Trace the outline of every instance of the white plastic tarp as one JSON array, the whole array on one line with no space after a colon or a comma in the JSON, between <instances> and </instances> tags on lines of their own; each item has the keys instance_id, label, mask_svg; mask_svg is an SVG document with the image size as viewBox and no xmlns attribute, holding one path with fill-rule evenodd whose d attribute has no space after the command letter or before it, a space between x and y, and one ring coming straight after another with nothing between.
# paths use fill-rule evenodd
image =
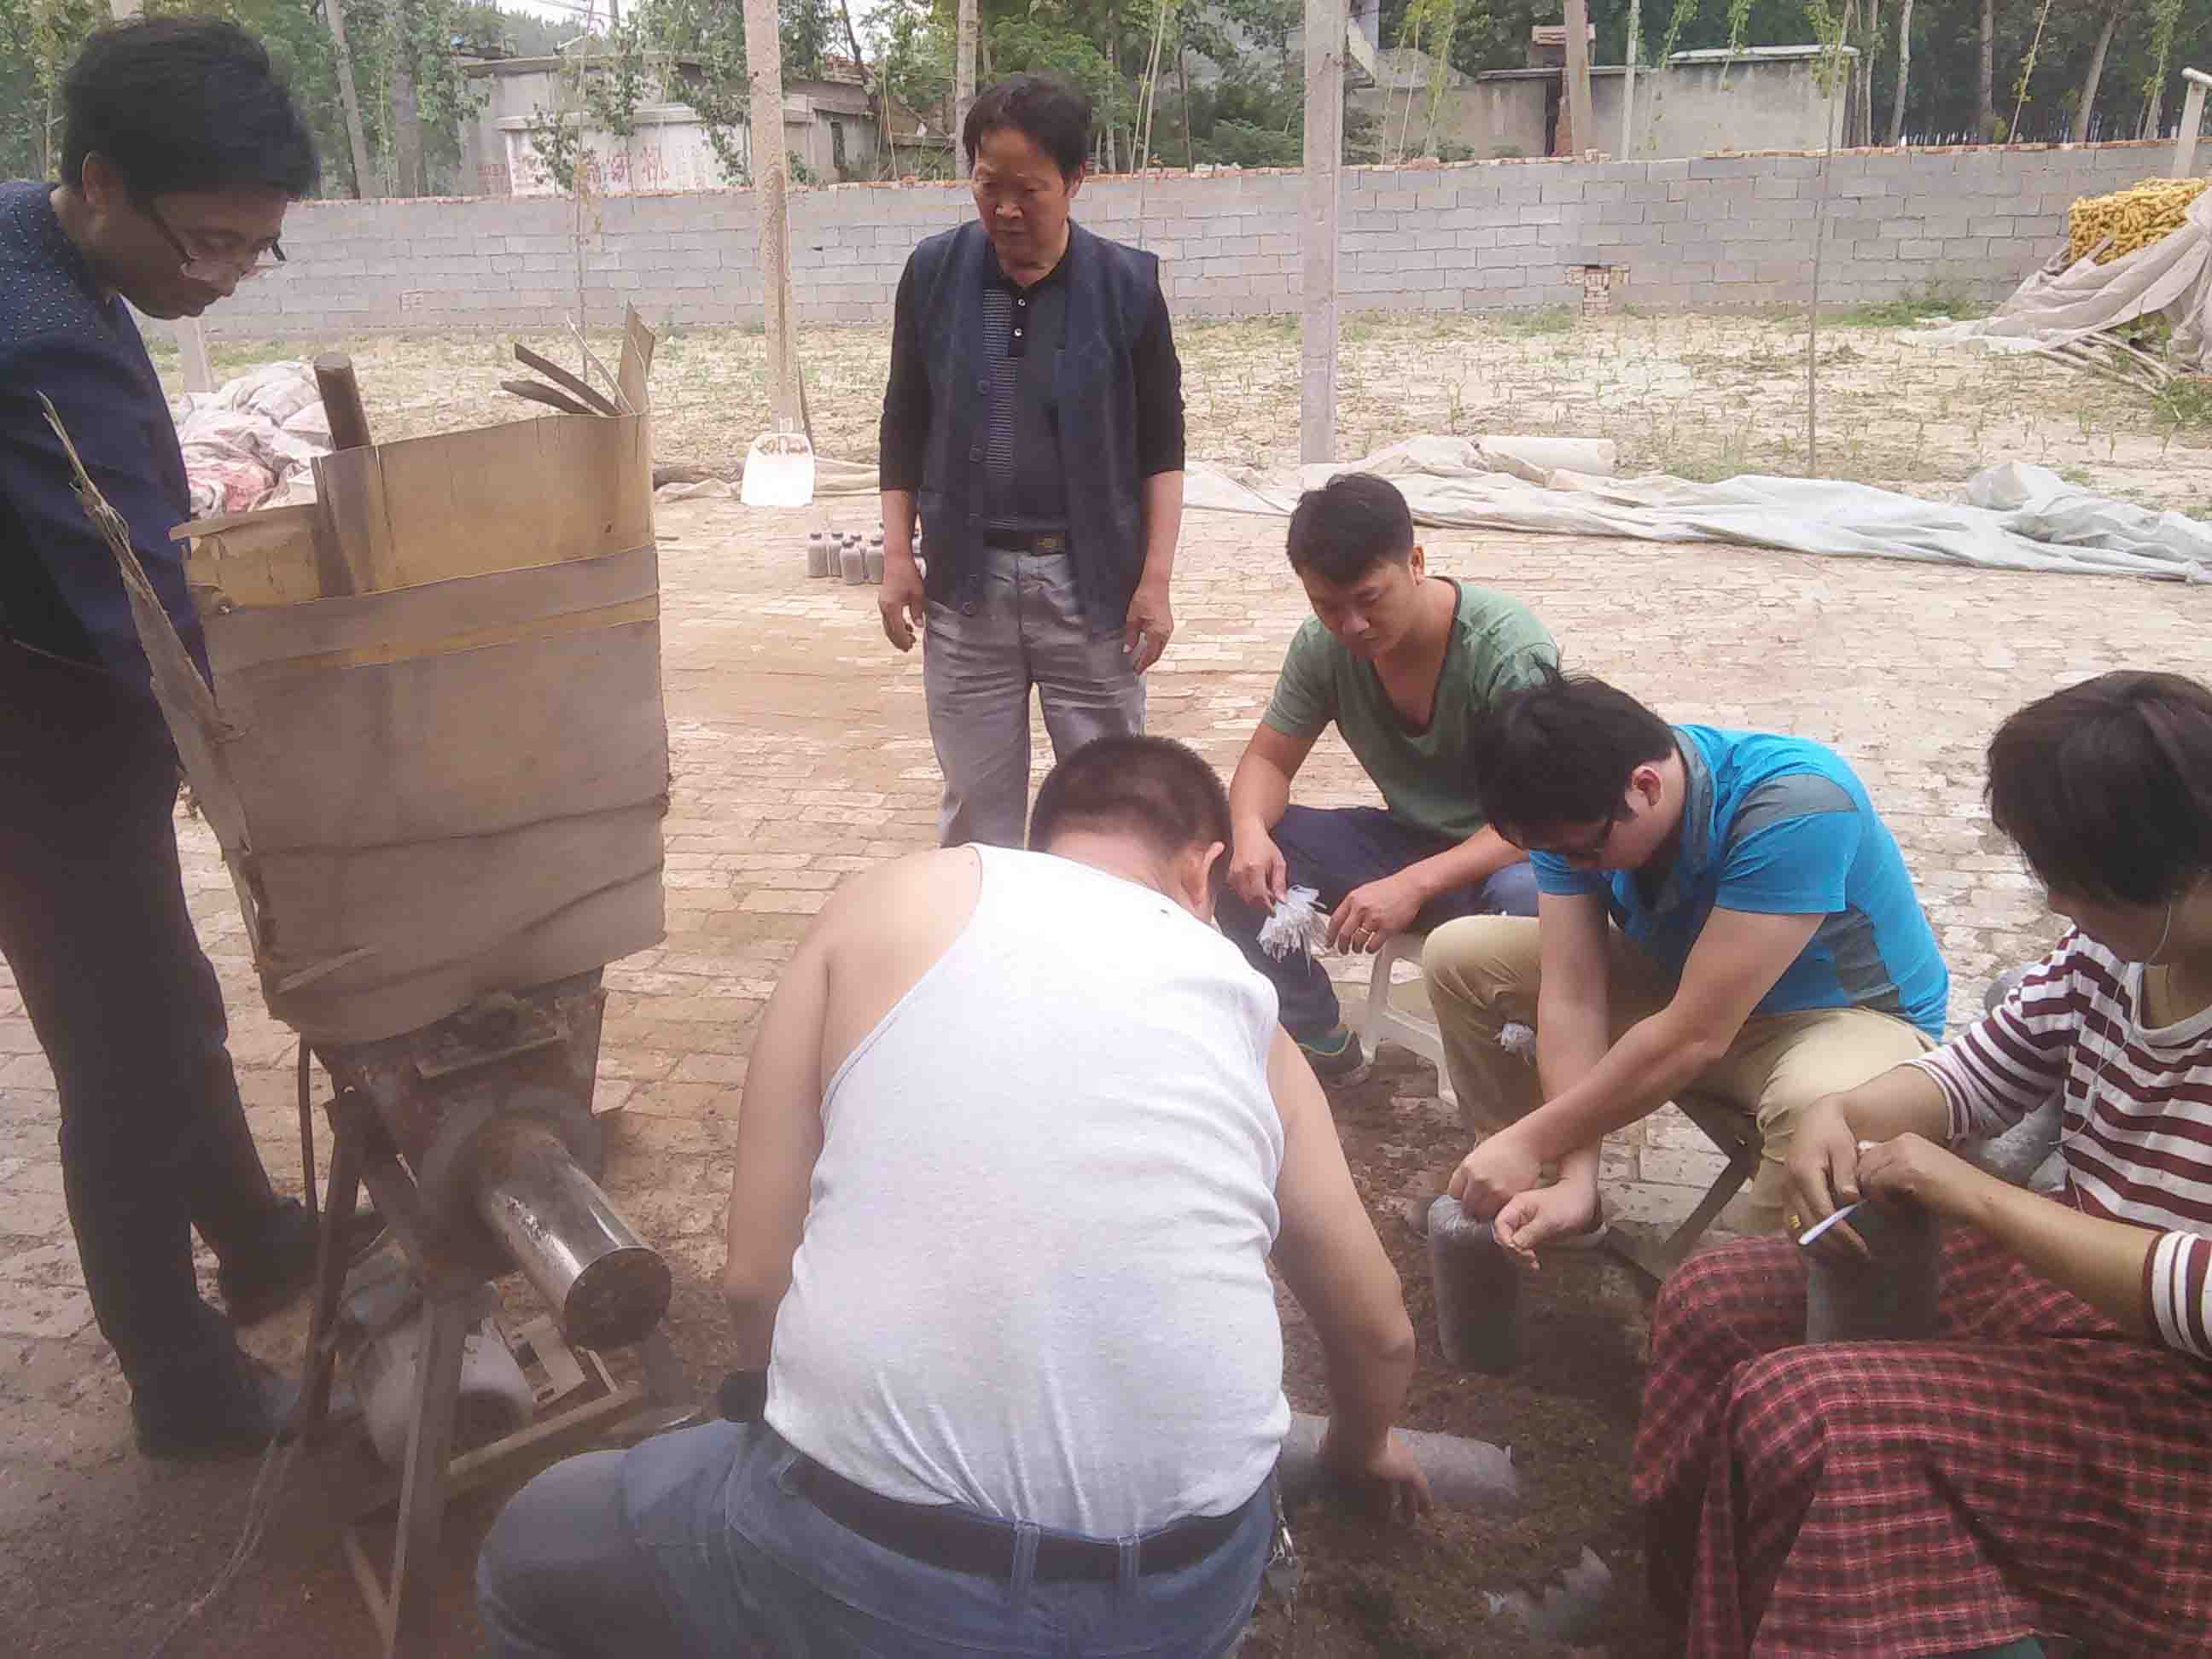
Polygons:
<instances>
[{"instance_id":1,"label":"white plastic tarp","mask_svg":"<svg viewBox=\"0 0 2212 1659\"><path fill-rule=\"evenodd\" d=\"M2021 570L2140 575L2192 581L2212 581L2212 526L2086 494L2041 468L2011 463L1984 471L1968 484L1969 505L1950 505L1850 483L1750 475L1710 485L1660 475L1624 479L1529 464L1540 443L1570 442L1419 436L1344 465L1323 464L1271 474L1232 473L1198 462L1186 474L1188 507L1287 516L1300 493L1344 471L1376 471L1394 478L1419 524L1673 542L1714 541L1820 555L1873 556Z\"/></svg>"},{"instance_id":2,"label":"white plastic tarp","mask_svg":"<svg viewBox=\"0 0 2212 1659\"><path fill-rule=\"evenodd\" d=\"M2147 246L2100 266L2090 255L2068 265L2063 257L2033 274L1990 318L1911 332L1904 337L1917 343L1979 343L1995 351L2022 351L2068 343L2143 316L2164 312L2172 321L2171 357L2176 366L2196 373L2212 371L2212 188L2197 196L2179 228Z\"/></svg>"}]
</instances>

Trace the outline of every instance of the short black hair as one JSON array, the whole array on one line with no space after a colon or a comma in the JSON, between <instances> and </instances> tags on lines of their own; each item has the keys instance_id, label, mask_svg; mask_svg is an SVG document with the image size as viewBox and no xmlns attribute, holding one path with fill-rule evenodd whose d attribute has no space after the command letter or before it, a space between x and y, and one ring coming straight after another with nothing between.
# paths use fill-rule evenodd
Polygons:
<instances>
[{"instance_id":1,"label":"short black hair","mask_svg":"<svg viewBox=\"0 0 2212 1659\"><path fill-rule=\"evenodd\" d=\"M1509 840L1525 847L1528 836L1568 826L1615 821L1626 816L1625 797L1636 767L1668 759L1679 747L1674 731L1660 716L1632 696L1591 676L1567 674L1547 665L1536 682L1502 695L1475 726L1469 749L1470 781L1492 823Z\"/></svg>"},{"instance_id":2,"label":"short black hair","mask_svg":"<svg viewBox=\"0 0 2212 1659\"><path fill-rule=\"evenodd\" d=\"M64 77L63 182L79 186L86 156L96 151L115 167L130 193L141 201L167 194L249 190L276 191L296 200L313 191L319 170L310 131L262 45L229 21L208 16L161 15L105 26L89 36Z\"/></svg>"},{"instance_id":3,"label":"short black hair","mask_svg":"<svg viewBox=\"0 0 2212 1659\"><path fill-rule=\"evenodd\" d=\"M2002 724L1988 747L1987 800L1996 826L2019 846L2033 872L2051 890L2104 902L2151 905L2171 902L2212 871L2212 690L2192 678L2172 673L2124 671L2106 673L2044 697L2016 711Z\"/></svg>"},{"instance_id":4,"label":"short black hair","mask_svg":"<svg viewBox=\"0 0 2212 1659\"><path fill-rule=\"evenodd\" d=\"M1340 586L1358 581L1380 562L1408 562L1415 544L1413 520L1404 495L1389 480L1370 473L1348 472L1339 475L1319 489L1303 493L1291 515L1287 537L1287 555L1295 571L1312 574Z\"/></svg>"},{"instance_id":5,"label":"short black hair","mask_svg":"<svg viewBox=\"0 0 2212 1659\"><path fill-rule=\"evenodd\" d=\"M1090 98L1076 86L1056 76L1024 72L1005 77L982 92L970 107L963 127L962 142L971 167L983 138L994 131L1011 127L1021 132L1052 158L1064 179L1072 179L1087 164L1091 150L1092 106Z\"/></svg>"},{"instance_id":6,"label":"short black hair","mask_svg":"<svg viewBox=\"0 0 2212 1659\"><path fill-rule=\"evenodd\" d=\"M1172 739L1152 736L1112 736L1092 740L1058 763L1038 791L1030 818L1029 847L1048 852L1057 837L1073 830L1111 831L1135 836L1164 858L1233 839L1227 793L1215 769L1190 748Z\"/></svg>"}]
</instances>

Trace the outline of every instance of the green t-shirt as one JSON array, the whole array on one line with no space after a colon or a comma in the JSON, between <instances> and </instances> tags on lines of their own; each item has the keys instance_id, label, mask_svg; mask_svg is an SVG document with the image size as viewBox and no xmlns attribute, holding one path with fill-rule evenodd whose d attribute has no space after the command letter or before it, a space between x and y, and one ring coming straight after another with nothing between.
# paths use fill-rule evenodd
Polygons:
<instances>
[{"instance_id":1,"label":"green t-shirt","mask_svg":"<svg viewBox=\"0 0 2212 1659\"><path fill-rule=\"evenodd\" d=\"M1487 817L1471 786L1466 755L1475 723L1498 696L1533 682L1558 659L1555 642L1531 611L1519 601L1498 592L1453 581L1458 598L1429 724L1419 731L1408 726L1394 706L1371 665L1358 660L1315 617L1306 619L1289 647L1265 722L1289 737L1317 738L1333 720L1395 816L1457 842L1484 829Z\"/></svg>"}]
</instances>

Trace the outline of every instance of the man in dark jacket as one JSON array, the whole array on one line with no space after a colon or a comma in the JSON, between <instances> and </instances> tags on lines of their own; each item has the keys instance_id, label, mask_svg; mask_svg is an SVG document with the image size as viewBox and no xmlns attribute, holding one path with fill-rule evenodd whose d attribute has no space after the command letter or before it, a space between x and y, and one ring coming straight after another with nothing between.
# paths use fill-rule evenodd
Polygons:
<instances>
[{"instance_id":1,"label":"man in dark jacket","mask_svg":"<svg viewBox=\"0 0 2212 1659\"><path fill-rule=\"evenodd\" d=\"M252 1450L270 1438L290 1401L289 1387L241 1353L232 1330L280 1310L312 1277L314 1238L302 1209L272 1193L238 1099L216 975L198 946L181 882L173 822L179 775L112 554L78 507L63 449L43 418L39 393L55 404L94 482L127 522L136 552L202 668L205 653L170 531L190 516L185 471L167 404L126 303L160 319L196 315L283 259L277 240L288 204L313 188L317 167L309 135L261 46L232 24L174 16L118 26L94 34L64 79L62 183L0 183L0 945L58 1085L64 1190L93 1308L130 1383L139 1449L161 1458ZM198 1296L190 1242L195 1226L218 1255L228 1322Z\"/></svg>"},{"instance_id":2,"label":"man in dark jacket","mask_svg":"<svg viewBox=\"0 0 2212 1659\"><path fill-rule=\"evenodd\" d=\"M1030 697L1034 686L1060 758L1096 738L1141 732L1146 701L1141 676L1162 655L1174 631L1169 586L1182 513L1184 436L1179 366L1155 256L1091 234L1068 216L1085 177L1091 120L1088 99L1066 83L1024 73L993 85L973 105L963 131L978 221L927 239L910 256L897 292L891 362L882 418L880 473L887 567L879 601L886 635L902 652L926 624L924 678L931 730L945 781L939 829L943 843L1023 844L1030 769ZM914 546L918 511L927 580Z\"/></svg>"}]
</instances>

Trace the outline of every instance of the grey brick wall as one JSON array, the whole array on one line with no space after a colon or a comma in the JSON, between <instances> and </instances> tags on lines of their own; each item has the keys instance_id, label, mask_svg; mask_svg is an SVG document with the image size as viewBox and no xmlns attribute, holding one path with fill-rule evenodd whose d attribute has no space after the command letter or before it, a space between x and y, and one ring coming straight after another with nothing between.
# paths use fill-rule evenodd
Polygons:
<instances>
[{"instance_id":1,"label":"grey brick wall","mask_svg":"<svg viewBox=\"0 0 2212 1659\"><path fill-rule=\"evenodd\" d=\"M1742 308L1802 302L1809 287L1820 163L1817 155L1766 153L1645 162L1501 161L1427 168L1350 170L1344 177L1340 289L1346 310L1492 311L1566 302L1579 295L1571 268L1600 263L1626 270L1626 301L1649 310ZM577 308L575 207L551 198L306 204L287 220L288 272L248 289L210 315L210 331L237 337L471 327L545 329ZM1837 307L1881 301L1938 284L1988 301L2002 296L2060 244L2071 201L2128 185L2160 171L2160 145L2127 144L1841 152L1830 161L1821 298ZM1084 189L1079 216L1094 231L1158 251L1180 316L1240 316L1295 311L1300 286L1299 176L1291 171L1096 180ZM581 237L586 310L598 325L634 303L653 325L757 324L762 307L749 192L609 198L594 205ZM908 249L971 210L960 185L854 185L796 191L790 200L793 285L802 319L817 323L884 324Z\"/></svg>"}]
</instances>

